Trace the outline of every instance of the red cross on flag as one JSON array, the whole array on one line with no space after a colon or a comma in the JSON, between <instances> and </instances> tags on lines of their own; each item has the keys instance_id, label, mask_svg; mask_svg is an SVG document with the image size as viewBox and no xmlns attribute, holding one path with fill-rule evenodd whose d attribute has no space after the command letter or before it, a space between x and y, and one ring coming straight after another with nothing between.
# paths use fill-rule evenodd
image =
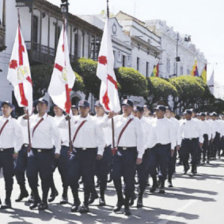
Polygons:
<instances>
[{"instance_id":1,"label":"red cross on flag","mask_svg":"<svg viewBox=\"0 0 224 224\"><path fill-rule=\"evenodd\" d=\"M109 25L109 19L106 19L104 30L98 60L97 73L97 77L101 80L100 95L100 101L104 108L107 112L113 111L114 112L119 112L121 108L120 109L120 104L119 100L117 82L116 77L114 71L114 58L112 46L111 35Z\"/></svg>"},{"instance_id":2,"label":"red cross on flag","mask_svg":"<svg viewBox=\"0 0 224 224\"><path fill-rule=\"evenodd\" d=\"M30 115L32 113L33 101L33 91L31 75L28 56L26 48L22 34L20 29L20 25L18 25L16 36L14 44L10 61L9 66L7 78L14 88L14 94L18 104L21 107L27 107L29 111Z\"/></svg>"},{"instance_id":3,"label":"red cross on flag","mask_svg":"<svg viewBox=\"0 0 224 224\"><path fill-rule=\"evenodd\" d=\"M67 113L70 113L71 106L70 93L73 87L75 80L75 75L74 71L73 71L70 63L69 52L67 36L66 29L64 23L60 36L58 44L56 56L55 60L54 69L52 75L50 84L48 90L48 92L52 99L54 103L55 104Z\"/></svg>"}]
</instances>

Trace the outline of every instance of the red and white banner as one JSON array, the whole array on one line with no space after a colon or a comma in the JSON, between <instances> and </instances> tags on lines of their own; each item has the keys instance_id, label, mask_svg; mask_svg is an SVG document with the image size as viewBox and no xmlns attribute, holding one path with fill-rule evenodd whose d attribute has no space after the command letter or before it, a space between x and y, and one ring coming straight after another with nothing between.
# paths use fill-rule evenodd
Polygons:
<instances>
[{"instance_id":1,"label":"red and white banner","mask_svg":"<svg viewBox=\"0 0 224 224\"><path fill-rule=\"evenodd\" d=\"M116 77L114 71L114 58L112 45L111 36L109 25L109 19L107 19L105 23L104 31L101 44L98 60L97 73L97 77L101 80L100 95L100 102L103 106L106 111L109 112L109 111L118 112L121 110L120 105L118 93L118 89Z\"/></svg>"},{"instance_id":2,"label":"red and white banner","mask_svg":"<svg viewBox=\"0 0 224 224\"><path fill-rule=\"evenodd\" d=\"M75 75L74 71L73 71L70 63L69 52L67 36L66 29L64 23L60 36L58 44L56 56L55 60L54 69L52 75L50 84L48 90L48 92L52 99L54 103L55 104L67 113L70 113L71 106L70 93L73 87L75 80Z\"/></svg>"},{"instance_id":3,"label":"red and white banner","mask_svg":"<svg viewBox=\"0 0 224 224\"><path fill-rule=\"evenodd\" d=\"M16 36L10 61L9 66L9 68L7 78L14 88L14 94L18 104L21 107L27 107L30 114L32 113L33 101L33 91L31 75L29 61L27 51L23 37L20 29L20 25L18 25Z\"/></svg>"}]
</instances>

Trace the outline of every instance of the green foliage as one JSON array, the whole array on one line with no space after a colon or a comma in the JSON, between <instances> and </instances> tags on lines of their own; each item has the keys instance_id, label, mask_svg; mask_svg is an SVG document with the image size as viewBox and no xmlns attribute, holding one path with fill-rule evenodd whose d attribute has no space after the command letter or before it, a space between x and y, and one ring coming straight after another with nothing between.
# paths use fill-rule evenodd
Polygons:
<instances>
[{"instance_id":1,"label":"green foliage","mask_svg":"<svg viewBox=\"0 0 224 224\"><path fill-rule=\"evenodd\" d=\"M121 67L117 70L116 71L116 75L118 82L120 86L120 92L121 96L127 95L127 96L131 95L136 96L146 96L148 93L147 85L147 81L145 77L140 73L134 69L133 68Z\"/></svg>"},{"instance_id":2,"label":"green foliage","mask_svg":"<svg viewBox=\"0 0 224 224\"><path fill-rule=\"evenodd\" d=\"M166 104L167 102L168 96L171 95L174 97L177 95L177 90L175 86L174 86L166 80L158 77L150 77L149 79L151 84L150 89L151 104L161 100L162 102L163 100Z\"/></svg>"},{"instance_id":3,"label":"green foliage","mask_svg":"<svg viewBox=\"0 0 224 224\"><path fill-rule=\"evenodd\" d=\"M95 96L94 97L98 98L99 94L100 85L100 81L96 76L97 62L91 59L81 58L80 58L76 64L75 62L72 66L77 73L83 78L83 82L85 87L82 91L86 94L87 98L90 92L91 93Z\"/></svg>"}]
</instances>

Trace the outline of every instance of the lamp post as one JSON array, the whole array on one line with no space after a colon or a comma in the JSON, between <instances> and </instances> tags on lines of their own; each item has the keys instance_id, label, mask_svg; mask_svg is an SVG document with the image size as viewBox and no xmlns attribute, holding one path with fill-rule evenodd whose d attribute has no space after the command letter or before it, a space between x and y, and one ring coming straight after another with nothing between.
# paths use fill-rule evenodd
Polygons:
<instances>
[{"instance_id":1,"label":"lamp post","mask_svg":"<svg viewBox=\"0 0 224 224\"><path fill-rule=\"evenodd\" d=\"M180 57L178 56L179 52L178 53L179 43L179 33L177 33L176 44L176 58L175 59L176 63L175 76L178 76L178 62L180 62Z\"/></svg>"},{"instance_id":2,"label":"lamp post","mask_svg":"<svg viewBox=\"0 0 224 224\"><path fill-rule=\"evenodd\" d=\"M68 0L61 0L61 6L60 4L62 14L65 19L67 19L68 13L68 7L69 5Z\"/></svg>"}]
</instances>

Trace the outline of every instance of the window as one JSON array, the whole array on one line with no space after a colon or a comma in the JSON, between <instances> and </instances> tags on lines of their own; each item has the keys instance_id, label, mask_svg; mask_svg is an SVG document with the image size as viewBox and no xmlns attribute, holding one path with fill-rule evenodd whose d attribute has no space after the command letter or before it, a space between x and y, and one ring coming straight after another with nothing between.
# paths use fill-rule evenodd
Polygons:
<instances>
[{"instance_id":1,"label":"window","mask_svg":"<svg viewBox=\"0 0 224 224\"><path fill-rule=\"evenodd\" d=\"M82 32L82 57L85 57L85 32Z\"/></svg>"},{"instance_id":2,"label":"window","mask_svg":"<svg viewBox=\"0 0 224 224\"><path fill-rule=\"evenodd\" d=\"M122 57L122 66L125 67L126 65L126 56L124 54Z\"/></svg>"},{"instance_id":3,"label":"window","mask_svg":"<svg viewBox=\"0 0 224 224\"><path fill-rule=\"evenodd\" d=\"M184 71L183 66L181 66L180 69L180 75L183 75Z\"/></svg>"},{"instance_id":4,"label":"window","mask_svg":"<svg viewBox=\"0 0 224 224\"><path fill-rule=\"evenodd\" d=\"M57 49L58 41L60 36L61 28L60 26L56 26L55 29L55 49Z\"/></svg>"},{"instance_id":5,"label":"window","mask_svg":"<svg viewBox=\"0 0 224 224\"><path fill-rule=\"evenodd\" d=\"M138 72L140 68L140 59L141 58L137 57L137 68Z\"/></svg>"},{"instance_id":6,"label":"window","mask_svg":"<svg viewBox=\"0 0 224 224\"><path fill-rule=\"evenodd\" d=\"M146 77L149 77L149 62L146 62Z\"/></svg>"},{"instance_id":7,"label":"window","mask_svg":"<svg viewBox=\"0 0 224 224\"><path fill-rule=\"evenodd\" d=\"M32 33L32 39L33 43L37 43L38 41L38 17L34 15L33 17L33 21L32 30L33 28Z\"/></svg>"},{"instance_id":8,"label":"window","mask_svg":"<svg viewBox=\"0 0 224 224\"><path fill-rule=\"evenodd\" d=\"M78 32L76 31L74 35L74 56L77 57L78 57Z\"/></svg>"},{"instance_id":9,"label":"window","mask_svg":"<svg viewBox=\"0 0 224 224\"><path fill-rule=\"evenodd\" d=\"M168 75L170 74L170 60L171 59L167 58L166 70Z\"/></svg>"}]
</instances>

